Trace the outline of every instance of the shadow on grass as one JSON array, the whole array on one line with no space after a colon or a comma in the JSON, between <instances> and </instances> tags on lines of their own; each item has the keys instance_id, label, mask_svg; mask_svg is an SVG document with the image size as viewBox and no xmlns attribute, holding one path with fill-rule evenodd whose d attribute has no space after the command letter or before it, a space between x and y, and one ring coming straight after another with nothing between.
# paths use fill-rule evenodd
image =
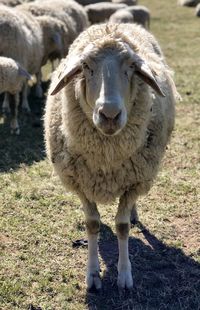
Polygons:
<instances>
[{"instance_id":1,"label":"shadow on grass","mask_svg":"<svg viewBox=\"0 0 200 310\"><path fill-rule=\"evenodd\" d=\"M116 283L117 281L117 266L118 252L117 239L110 228L106 225L102 225L99 243L99 252L106 265L107 269L102 278L103 284L103 291L99 293L88 292L86 296L86 303L89 310L124 309L132 309L136 310L153 309L160 310L168 309L172 310L200 309L200 265L191 258L187 256L179 249L167 246L159 240L152 234L139 222L140 230L147 242L147 244L141 240L130 236L129 243L129 249L130 257L134 279L134 288L132 292L126 292L123 297L119 295Z\"/></svg>"},{"instance_id":2,"label":"shadow on grass","mask_svg":"<svg viewBox=\"0 0 200 310\"><path fill-rule=\"evenodd\" d=\"M29 102L31 110L31 115L25 115L19 108L19 120L20 128L21 132L19 136L13 135L10 134L10 129L9 125L10 121L8 117L2 125L0 122L0 172L6 172L11 169L15 170L22 164L30 165L34 162L37 162L45 158L45 151L43 137L43 123L42 119L44 104L45 99L41 100L34 97L34 87L29 96ZM3 95L0 98L0 110L3 100ZM44 88L48 86L45 85Z\"/></svg>"}]
</instances>

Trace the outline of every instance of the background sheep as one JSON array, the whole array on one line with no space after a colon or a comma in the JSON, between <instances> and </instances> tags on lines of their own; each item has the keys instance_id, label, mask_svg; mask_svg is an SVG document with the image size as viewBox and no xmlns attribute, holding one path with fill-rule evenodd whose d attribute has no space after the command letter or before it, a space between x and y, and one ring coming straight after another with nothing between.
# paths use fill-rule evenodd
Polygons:
<instances>
[{"instance_id":1,"label":"background sheep","mask_svg":"<svg viewBox=\"0 0 200 310\"><path fill-rule=\"evenodd\" d=\"M126 5L124 4L118 4L103 2L99 3L97 3L85 6L85 9L88 16L88 18L91 23L92 24L104 22L109 19L110 16L118 10L126 7Z\"/></svg>"},{"instance_id":2,"label":"background sheep","mask_svg":"<svg viewBox=\"0 0 200 310\"><path fill-rule=\"evenodd\" d=\"M200 17L200 3L198 6L197 4L196 11L196 16L199 17Z\"/></svg>"},{"instance_id":3,"label":"background sheep","mask_svg":"<svg viewBox=\"0 0 200 310\"><path fill-rule=\"evenodd\" d=\"M200 3L200 0L179 0L178 3L178 4L183 6L194 7L199 3Z\"/></svg>"},{"instance_id":4,"label":"background sheep","mask_svg":"<svg viewBox=\"0 0 200 310\"><path fill-rule=\"evenodd\" d=\"M38 75L40 71L41 66L43 57L43 41L41 29L39 24L31 14L27 12L20 11L15 8L9 8L2 5L0 8L0 56L3 56L12 58L23 66L30 74L34 74ZM23 88L22 101L22 106L27 112L31 112L30 111L27 98L27 83L25 83ZM4 100L4 106L7 105Z\"/></svg>"},{"instance_id":5,"label":"background sheep","mask_svg":"<svg viewBox=\"0 0 200 310\"><path fill-rule=\"evenodd\" d=\"M0 4L6 5L12 7L14 7L22 3L22 0L0 0Z\"/></svg>"},{"instance_id":6,"label":"background sheep","mask_svg":"<svg viewBox=\"0 0 200 310\"><path fill-rule=\"evenodd\" d=\"M108 203L120 197L116 220L116 225L119 247L118 276L118 287L123 288L132 288L133 284L128 251L128 238L131 210L136 218L135 204L138 196L148 192L157 173L159 165L174 125L174 113L175 87L163 57L154 51L160 51L159 47L155 48L158 43L141 27L133 24L113 25L102 24L91 27L77 38L71 46L67 59L63 61L54 76L47 101L45 120L45 133L47 154L65 187L77 193L82 202L86 218L86 224L88 235L88 250L87 285L89 289L94 285L98 290L101 286L97 248L97 237L100 226L99 214L95 203Z\"/></svg>"},{"instance_id":7,"label":"background sheep","mask_svg":"<svg viewBox=\"0 0 200 310\"><path fill-rule=\"evenodd\" d=\"M134 22L134 18L132 13L125 9L122 9L115 12L115 13L110 16L109 21L109 22L114 23L132 23Z\"/></svg>"},{"instance_id":8,"label":"background sheep","mask_svg":"<svg viewBox=\"0 0 200 310\"><path fill-rule=\"evenodd\" d=\"M136 5L138 1L136 0L112 0L113 3L121 3L125 4L129 6Z\"/></svg>"},{"instance_id":9,"label":"background sheep","mask_svg":"<svg viewBox=\"0 0 200 310\"><path fill-rule=\"evenodd\" d=\"M80 4L84 6L96 3L99 3L103 0L76 0L76 2L78 2ZM103 2L110 2L112 1L110 0L106 0L104 1Z\"/></svg>"},{"instance_id":10,"label":"background sheep","mask_svg":"<svg viewBox=\"0 0 200 310\"><path fill-rule=\"evenodd\" d=\"M131 13L132 13L134 18L134 22L139 24L143 26L144 28L149 29L150 27L150 12L145 6L141 6L137 5L135 6L130 6L126 9Z\"/></svg>"},{"instance_id":11,"label":"background sheep","mask_svg":"<svg viewBox=\"0 0 200 310\"><path fill-rule=\"evenodd\" d=\"M62 0L55 1L51 0L45 0L43 1L36 1L18 6L18 9L23 10L30 12L35 16L44 16L41 18L37 18L40 24L44 35L44 42L46 53L45 53L46 60L48 57L52 60L56 58L60 58L67 55L68 50L69 46L78 35L82 31L88 26L88 21L87 16L83 8L76 2L71 0L66 2ZM46 36L51 37L50 41L46 40ZM47 53L50 47L51 52ZM55 51L52 51L54 47ZM51 47L48 45L51 44ZM43 64L45 63L43 60Z\"/></svg>"},{"instance_id":12,"label":"background sheep","mask_svg":"<svg viewBox=\"0 0 200 310\"><path fill-rule=\"evenodd\" d=\"M11 124L10 122L11 129L11 133L20 134L18 120L17 118L18 112L19 97L19 93L22 89L23 83L24 83L26 79L30 79L31 77L25 69L18 63L12 59L10 58L4 57L0 57L0 93L5 92L7 93L7 99L10 104L11 105L7 106L4 105L8 102L4 100L4 104L2 108L3 109L3 113L7 113L7 109L11 111Z\"/></svg>"}]
</instances>

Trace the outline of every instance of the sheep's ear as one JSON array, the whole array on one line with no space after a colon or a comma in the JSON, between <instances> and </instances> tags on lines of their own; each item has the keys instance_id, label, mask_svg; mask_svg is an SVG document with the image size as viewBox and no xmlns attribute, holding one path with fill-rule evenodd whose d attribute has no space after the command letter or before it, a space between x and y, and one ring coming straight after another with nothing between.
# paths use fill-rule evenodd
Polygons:
<instances>
[{"instance_id":1,"label":"sheep's ear","mask_svg":"<svg viewBox=\"0 0 200 310\"><path fill-rule=\"evenodd\" d=\"M57 82L54 84L55 86L50 94L53 95L57 94L60 90L66 86L74 77L75 76L82 71L82 64L84 60L88 57L93 50L94 48L94 46L91 42L90 44L86 46L86 47L81 54L82 55L73 56L62 69L60 74L58 75Z\"/></svg>"},{"instance_id":2,"label":"sheep's ear","mask_svg":"<svg viewBox=\"0 0 200 310\"><path fill-rule=\"evenodd\" d=\"M74 77L76 75L81 72L82 68L81 65L81 61L78 57L73 59L66 65L65 65L63 69L58 76L57 81L54 85L55 85L53 89L50 94L53 95L57 94L60 90L66 86Z\"/></svg>"},{"instance_id":3,"label":"sheep's ear","mask_svg":"<svg viewBox=\"0 0 200 310\"><path fill-rule=\"evenodd\" d=\"M30 74L20 65L18 63L18 72L19 76L22 76L28 79L29 80L33 79L32 78Z\"/></svg>"},{"instance_id":4,"label":"sheep's ear","mask_svg":"<svg viewBox=\"0 0 200 310\"><path fill-rule=\"evenodd\" d=\"M133 61L133 66L135 69L135 73L145 82L150 86L160 95L164 97L165 97L165 95L159 85L159 83L156 78L156 74L153 72L152 71L147 63L137 54L132 49L127 42L123 42L124 45L128 51Z\"/></svg>"},{"instance_id":5,"label":"sheep's ear","mask_svg":"<svg viewBox=\"0 0 200 310\"><path fill-rule=\"evenodd\" d=\"M156 91L160 96L165 97L165 95L160 87L158 82L156 78L154 73L151 70L147 64L143 61L140 61L135 63L136 70L135 72L139 77Z\"/></svg>"}]
</instances>

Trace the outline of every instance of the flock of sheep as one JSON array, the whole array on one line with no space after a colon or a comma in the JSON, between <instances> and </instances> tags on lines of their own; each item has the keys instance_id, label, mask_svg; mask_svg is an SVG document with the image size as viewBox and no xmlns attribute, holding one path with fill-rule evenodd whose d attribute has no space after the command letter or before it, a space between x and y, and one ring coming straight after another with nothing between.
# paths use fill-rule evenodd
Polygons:
<instances>
[{"instance_id":1,"label":"flock of sheep","mask_svg":"<svg viewBox=\"0 0 200 310\"><path fill-rule=\"evenodd\" d=\"M200 0L178 0L178 4L182 6L195 7L196 7L195 12L196 16L199 17L200 17Z\"/></svg>"},{"instance_id":2,"label":"flock of sheep","mask_svg":"<svg viewBox=\"0 0 200 310\"><path fill-rule=\"evenodd\" d=\"M5 93L2 109L3 115L11 114L11 133L19 134L20 130L18 120L18 111L20 100L19 94L21 93L21 105L23 110L30 113L30 109L28 101L28 80L32 80L33 74L36 78L36 96L40 98L43 94L41 86L41 78L42 80L41 68L49 61L53 62L56 59L60 59L66 56L70 45L79 34L91 24L103 22L110 20L113 22L135 22L140 23L147 28L149 27L150 17L149 11L144 7L136 5L137 0L116 0L103 2L97 0L93 1L80 0L76 2L72 0L38 0L31 2L24 2L21 0L0 0L0 93Z\"/></svg>"}]
</instances>

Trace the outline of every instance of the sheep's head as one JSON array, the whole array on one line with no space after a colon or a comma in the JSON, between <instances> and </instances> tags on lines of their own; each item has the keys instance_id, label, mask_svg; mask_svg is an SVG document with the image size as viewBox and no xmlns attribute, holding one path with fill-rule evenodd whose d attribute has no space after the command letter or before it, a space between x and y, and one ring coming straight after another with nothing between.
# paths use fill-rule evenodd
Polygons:
<instances>
[{"instance_id":1,"label":"sheep's head","mask_svg":"<svg viewBox=\"0 0 200 310\"><path fill-rule=\"evenodd\" d=\"M133 91L138 77L153 88L159 95L164 96L164 95L157 82L155 74L144 60L131 49L127 43L119 42L119 48L108 46L102 50L94 47L92 44L87 47L80 56L77 56L68 61L63 71L58 78L58 81L54 89L51 94L54 95L69 83L76 76L81 73L83 77L82 82L82 89L80 97L80 103L85 113L93 122L93 123L103 134L112 136L117 134L123 129L127 122L129 112L133 103Z\"/></svg>"}]
</instances>

